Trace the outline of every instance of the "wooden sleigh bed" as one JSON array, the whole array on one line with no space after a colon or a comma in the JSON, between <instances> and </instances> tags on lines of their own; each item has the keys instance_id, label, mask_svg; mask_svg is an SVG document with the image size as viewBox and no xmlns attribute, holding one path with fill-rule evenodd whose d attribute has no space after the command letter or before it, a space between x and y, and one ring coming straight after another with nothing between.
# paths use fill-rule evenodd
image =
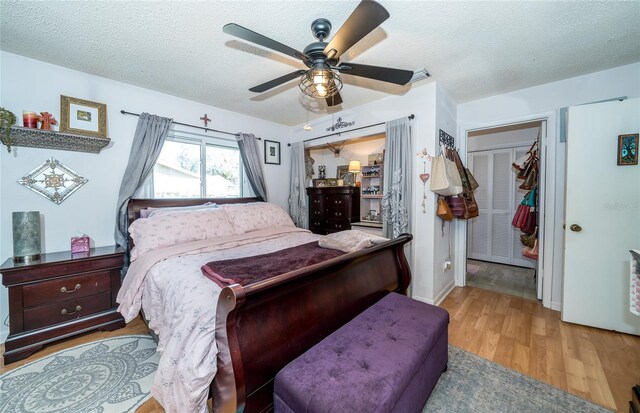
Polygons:
<instances>
[{"instance_id":1,"label":"wooden sleigh bed","mask_svg":"<svg viewBox=\"0 0 640 413\"><path fill-rule=\"evenodd\" d=\"M410 270L402 248L413 238L410 234L403 234L398 238L355 253L348 254L298 270L285 273L245 287L236 284L223 288L217 304L216 327L216 340L220 353L217 372L209 392L214 400L214 411L259 413L271 411L273 402L273 381L277 372L294 359L390 292L406 293L411 280ZM196 205L211 201L218 204L259 202L257 198L200 199L132 199L128 205L129 224L140 217L140 210L151 207L155 208Z\"/></svg>"}]
</instances>

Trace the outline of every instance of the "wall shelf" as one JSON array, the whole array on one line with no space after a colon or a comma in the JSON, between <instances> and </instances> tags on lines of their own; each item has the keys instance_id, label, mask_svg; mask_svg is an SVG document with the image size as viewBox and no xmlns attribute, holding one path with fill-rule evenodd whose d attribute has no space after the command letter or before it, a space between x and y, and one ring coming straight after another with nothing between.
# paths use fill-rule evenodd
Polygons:
<instances>
[{"instance_id":1,"label":"wall shelf","mask_svg":"<svg viewBox=\"0 0 640 413\"><path fill-rule=\"evenodd\" d=\"M98 153L111 142L109 138L91 137L37 129L11 126L11 147L29 147L93 153Z\"/></svg>"}]
</instances>

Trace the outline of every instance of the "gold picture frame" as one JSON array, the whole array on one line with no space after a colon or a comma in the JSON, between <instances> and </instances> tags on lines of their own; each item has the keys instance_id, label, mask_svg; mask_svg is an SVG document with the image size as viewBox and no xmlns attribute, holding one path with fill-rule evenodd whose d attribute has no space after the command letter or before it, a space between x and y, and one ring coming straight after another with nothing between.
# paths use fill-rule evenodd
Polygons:
<instances>
[{"instance_id":1,"label":"gold picture frame","mask_svg":"<svg viewBox=\"0 0 640 413\"><path fill-rule=\"evenodd\" d=\"M107 119L106 104L61 95L60 104L61 121L60 122L60 132L94 137L107 138Z\"/></svg>"}]
</instances>

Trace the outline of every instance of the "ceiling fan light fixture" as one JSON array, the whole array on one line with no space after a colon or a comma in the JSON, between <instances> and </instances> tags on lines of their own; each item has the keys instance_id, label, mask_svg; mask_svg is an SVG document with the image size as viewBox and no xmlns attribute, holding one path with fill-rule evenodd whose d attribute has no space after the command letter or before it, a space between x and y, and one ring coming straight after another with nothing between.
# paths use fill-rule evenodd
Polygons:
<instances>
[{"instance_id":1,"label":"ceiling fan light fixture","mask_svg":"<svg viewBox=\"0 0 640 413\"><path fill-rule=\"evenodd\" d=\"M329 68L319 67L321 68L315 67L308 70L300 79L299 86L302 92L307 96L319 99L324 99L336 95L341 89L343 85L340 75Z\"/></svg>"}]
</instances>

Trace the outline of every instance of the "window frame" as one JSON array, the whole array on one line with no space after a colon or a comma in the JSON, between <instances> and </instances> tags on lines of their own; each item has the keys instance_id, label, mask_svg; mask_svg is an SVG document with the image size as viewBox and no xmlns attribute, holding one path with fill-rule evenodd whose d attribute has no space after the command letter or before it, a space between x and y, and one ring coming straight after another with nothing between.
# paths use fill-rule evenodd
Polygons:
<instances>
[{"instance_id":1,"label":"window frame","mask_svg":"<svg viewBox=\"0 0 640 413\"><path fill-rule=\"evenodd\" d=\"M239 173L239 195L236 197L242 197L251 196L244 193L249 185L245 185L245 167L236 141L223 138L191 133L172 129L168 134L165 140L166 141L196 145L200 145L200 194L199 198L207 198L206 187L206 152L207 146L216 147L227 149L234 149L238 151L240 168ZM155 188L155 174L153 169L150 175L150 183L149 187L151 196L156 199Z\"/></svg>"}]
</instances>

